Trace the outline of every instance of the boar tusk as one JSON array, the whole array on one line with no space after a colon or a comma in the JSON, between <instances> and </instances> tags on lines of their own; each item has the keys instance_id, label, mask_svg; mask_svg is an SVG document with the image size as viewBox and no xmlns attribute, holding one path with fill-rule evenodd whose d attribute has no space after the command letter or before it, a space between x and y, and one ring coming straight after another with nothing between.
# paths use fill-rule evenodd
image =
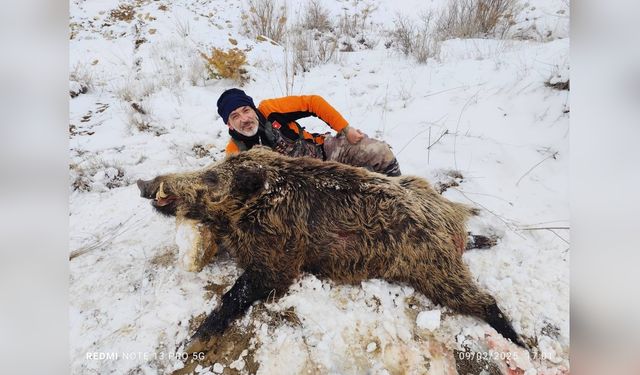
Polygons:
<instances>
[{"instance_id":1,"label":"boar tusk","mask_svg":"<svg viewBox=\"0 0 640 375\"><path fill-rule=\"evenodd\" d=\"M161 182L158 190L156 194L156 200L158 200L163 199L168 197L168 195L164 192L163 188L164 186L164 182Z\"/></svg>"}]
</instances>

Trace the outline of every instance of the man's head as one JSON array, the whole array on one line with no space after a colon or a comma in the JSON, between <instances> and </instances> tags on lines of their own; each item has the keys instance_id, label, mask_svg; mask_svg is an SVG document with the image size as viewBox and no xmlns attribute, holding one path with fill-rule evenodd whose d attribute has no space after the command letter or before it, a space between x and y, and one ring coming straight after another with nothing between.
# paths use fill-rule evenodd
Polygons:
<instances>
[{"instance_id":1,"label":"man's head","mask_svg":"<svg viewBox=\"0 0 640 375\"><path fill-rule=\"evenodd\" d=\"M245 136L254 136L258 130L258 119L253 100L242 90L235 88L224 91L217 102L218 113L226 124L232 129Z\"/></svg>"}]
</instances>

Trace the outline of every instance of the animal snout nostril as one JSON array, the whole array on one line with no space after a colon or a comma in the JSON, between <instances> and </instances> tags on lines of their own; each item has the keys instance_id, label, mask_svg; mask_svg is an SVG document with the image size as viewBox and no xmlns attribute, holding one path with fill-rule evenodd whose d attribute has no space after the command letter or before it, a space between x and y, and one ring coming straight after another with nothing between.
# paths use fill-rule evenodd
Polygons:
<instances>
[{"instance_id":1,"label":"animal snout nostril","mask_svg":"<svg viewBox=\"0 0 640 375\"><path fill-rule=\"evenodd\" d=\"M145 181L141 179L138 179L136 183L140 191L140 196L142 197L149 198L150 196L151 195L147 192L150 182L151 181Z\"/></svg>"}]
</instances>

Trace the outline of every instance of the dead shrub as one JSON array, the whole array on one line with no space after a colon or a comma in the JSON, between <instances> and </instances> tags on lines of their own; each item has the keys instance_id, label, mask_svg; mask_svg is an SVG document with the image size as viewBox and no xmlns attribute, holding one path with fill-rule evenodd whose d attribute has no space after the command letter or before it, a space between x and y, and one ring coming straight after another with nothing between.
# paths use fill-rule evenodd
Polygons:
<instances>
[{"instance_id":1,"label":"dead shrub","mask_svg":"<svg viewBox=\"0 0 640 375\"><path fill-rule=\"evenodd\" d=\"M203 158L211 155L210 154L211 145L194 144L192 148L192 152L194 153L197 158Z\"/></svg>"},{"instance_id":2,"label":"dead shrub","mask_svg":"<svg viewBox=\"0 0 640 375\"><path fill-rule=\"evenodd\" d=\"M370 16L378 7L371 4L366 4L361 10L357 10L352 14L350 14L345 11L338 21L339 32L347 35L351 37L355 37L360 34L363 30L367 28L367 24Z\"/></svg>"},{"instance_id":3,"label":"dead shrub","mask_svg":"<svg viewBox=\"0 0 640 375\"><path fill-rule=\"evenodd\" d=\"M349 13L345 10L344 14L340 16L336 29L336 34L341 46L340 51L344 52L348 52L365 49L372 49L379 41L372 38L372 28L369 24L370 15L378 8L374 5L366 4L362 9L356 10L353 14Z\"/></svg>"},{"instance_id":4,"label":"dead shrub","mask_svg":"<svg viewBox=\"0 0 640 375\"><path fill-rule=\"evenodd\" d=\"M71 98L73 98L81 94L87 93L91 89L93 88L93 76L87 64L79 62L77 62L74 66L69 73L69 90Z\"/></svg>"},{"instance_id":5,"label":"dead shrub","mask_svg":"<svg viewBox=\"0 0 640 375\"><path fill-rule=\"evenodd\" d=\"M436 29L440 39L483 37L499 34L495 36L503 37L509 28L516 23L512 20L519 9L518 4L516 0L450 0L448 7L441 12L436 23Z\"/></svg>"},{"instance_id":6,"label":"dead shrub","mask_svg":"<svg viewBox=\"0 0 640 375\"><path fill-rule=\"evenodd\" d=\"M137 111L133 110L128 110L128 122L131 129L140 132L146 132L154 134L155 136L159 136L167 133L166 129L160 126L154 125L151 116L144 114L142 114Z\"/></svg>"},{"instance_id":7,"label":"dead shrub","mask_svg":"<svg viewBox=\"0 0 640 375\"><path fill-rule=\"evenodd\" d=\"M71 180L72 178L71 187L72 191L88 192L91 191L91 186L92 182L91 176L89 176L87 171L79 167L79 165L75 163L70 164Z\"/></svg>"},{"instance_id":8,"label":"dead shrub","mask_svg":"<svg viewBox=\"0 0 640 375\"><path fill-rule=\"evenodd\" d=\"M398 15L394 20L394 28L390 34L391 40L389 46L393 46L397 50L407 56L412 52L415 35L415 24L406 17L402 15Z\"/></svg>"},{"instance_id":9,"label":"dead shrub","mask_svg":"<svg viewBox=\"0 0 640 375\"><path fill-rule=\"evenodd\" d=\"M201 55L205 62L205 65L211 78L216 79L230 79L238 83L242 86L249 79L247 70L244 67L247 61L246 58L246 54L241 50L237 48L232 48L226 51L218 48L212 48L211 54L207 55L206 53L200 52Z\"/></svg>"},{"instance_id":10,"label":"dead shrub","mask_svg":"<svg viewBox=\"0 0 640 375\"><path fill-rule=\"evenodd\" d=\"M129 128L134 132L146 132L159 136L167 133L167 130L163 127L155 124L156 122L153 115L148 108L144 101L135 102L125 101L125 107Z\"/></svg>"},{"instance_id":11,"label":"dead shrub","mask_svg":"<svg viewBox=\"0 0 640 375\"><path fill-rule=\"evenodd\" d=\"M117 97L128 103L139 102L152 95L160 89L160 87L157 81L154 77L129 77L115 83L113 90Z\"/></svg>"},{"instance_id":12,"label":"dead shrub","mask_svg":"<svg viewBox=\"0 0 640 375\"><path fill-rule=\"evenodd\" d=\"M394 21L395 28L388 34L390 38L385 44L387 48L393 46L393 48L405 55L414 57L418 63L425 64L429 58L437 58L440 52L440 41L432 30L432 13L425 13L420 16L422 23L418 25L408 18L402 15L397 15Z\"/></svg>"},{"instance_id":13,"label":"dead shrub","mask_svg":"<svg viewBox=\"0 0 640 375\"><path fill-rule=\"evenodd\" d=\"M118 8L111 10L110 15L110 19L116 21L121 20L119 21L124 21L129 22L134 19L135 13L134 8L132 4L120 4Z\"/></svg>"},{"instance_id":14,"label":"dead shrub","mask_svg":"<svg viewBox=\"0 0 640 375\"><path fill-rule=\"evenodd\" d=\"M198 85L199 82L203 82L206 80L208 71L207 70L204 61L194 54L190 56L187 65L187 72L188 78L190 83L194 86Z\"/></svg>"},{"instance_id":15,"label":"dead shrub","mask_svg":"<svg viewBox=\"0 0 640 375\"><path fill-rule=\"evenodd\" d=\"M309 72L312 67L332 61L336 55L338 48L338 41L334 33L335 27L331 24L329 11L320 4L319 0L309 0L301 13L297 21L288 31L286 41L285 49L291 56L293 74L300 72Z\"/></svg>"},{"instance_id":16,"label":"dead shrub","mask_svg":"<svg viewBox=\"0 0 640 375\"><path fill-rule=\"evenodd\" d=\"M330 37L328 38L323 38L318 41L317 46L317 60L321 63L327 63L333 59L336 53L337 49L337 39Z\"/></svg>"},{"instance_id":17,"label":"dead shrub","mask_svg":"<svg viewBox=\"0 0 640 375\"><path fill-rule=\"evenodd\" d=\"M248 0L249 12L247 17L243 18L245 32L254 37L265 36L278 43L282 41L286 33L287 9L285 5L277 6L274 0Z\"/></svg>"},{"instance_id":18,"label":"dead shrub","mask_svg":"<svg viewBox=\"0 0 640 375\"><path fill-rule=\"evenodd\" d=\"M125 173L124 169L118 166L110 166L104 170L105 186L109 189L115 188L128 185L128 181L125 178Z\"/></svg>"},{"instance_id":19,"label":"dead shrub","mask_svg":"<svg viewBox=\"0 0 640 375\"><path fill-rule=\"evenodd\" d=\"M89 192L96 188L103 191L125 186L131 184L130 178L126 177L125 171L123 167L115 163L106 162L96 157L90 157L79 163L74 163L70 164L69 168L71 180L71 187L72 191Z\"/></svg>"},{"instance_id":20,"label":"dead shrub","mask_svg":"<svg viewBox=\"0 0 640 375\"><path fill-rule=\"evenodd\" d=\"M570 82L569 80L563 81L556 81L548 80L550 81L545 81L545 86L548 87L558 90L565 90L569 91L570 89Z\"/></svg>"},{"instance_id":21,"label":"dead shrub","mask_svg":"<svg viewBox=\"0 0 640 375\"><path fill-rule=\"evenodd\" d=\"M440 40L433 33L431 29L432 14L431 13L420 16L422 24L417 28L416 34L412 50L412 54L418 63L425 64L429 58L437 58L440 53Z\"/></svg>"},{"instance_id":22,"label":"dead shrub","mask_svg":"<svg viewBox=\"0 0 640 375\"><path fill-rule=\"evenodd\" d=\"M335 56L338 48L338 43L336 39L330 35L315 34L311 31L294 33L290 41L293 57L294 71L308 72L312 67L330 62Z\"/></svg>"},{"instance_id":23,"label":"dead shrub","mask_svg":"<svg viewBox=\"0 0 640 375\"><path fill-rule=\"evenodd\" d=\"M301 26L308 30L317 30L321 32L329 31L333 28L330 19L330 14L328 10L320 4L319 0L309 0L303 12L303 16Z\"/></svg>"},{"instance_id":24,"label":"dead shrub","mask_svg":"<svg viewBox=\"0 0 640 375\"><path fill-rule=\"evenodd\" d=\"M560 90L570 90L570 79L569 64L566 62L560 65L555 65L555 66L551 75L544 83L545 86L553 89Z\"/></svg>"}]
</instances>

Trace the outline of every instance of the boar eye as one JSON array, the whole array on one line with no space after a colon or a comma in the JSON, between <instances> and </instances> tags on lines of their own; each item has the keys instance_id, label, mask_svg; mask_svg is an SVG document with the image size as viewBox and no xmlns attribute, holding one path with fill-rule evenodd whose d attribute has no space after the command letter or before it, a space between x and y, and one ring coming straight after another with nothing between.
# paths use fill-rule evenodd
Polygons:
<instances>
[{"instance_id":1,"label":"boar eye","mask_svg":"<svg viewBox=\"0 0 640 375\"><path fill-rule=\"evenodd\" d=\"M203 179L204 183L210 185L217 185L219 181L218 173L211 171L204 173Z\"/></svg>"}]
</instances>

